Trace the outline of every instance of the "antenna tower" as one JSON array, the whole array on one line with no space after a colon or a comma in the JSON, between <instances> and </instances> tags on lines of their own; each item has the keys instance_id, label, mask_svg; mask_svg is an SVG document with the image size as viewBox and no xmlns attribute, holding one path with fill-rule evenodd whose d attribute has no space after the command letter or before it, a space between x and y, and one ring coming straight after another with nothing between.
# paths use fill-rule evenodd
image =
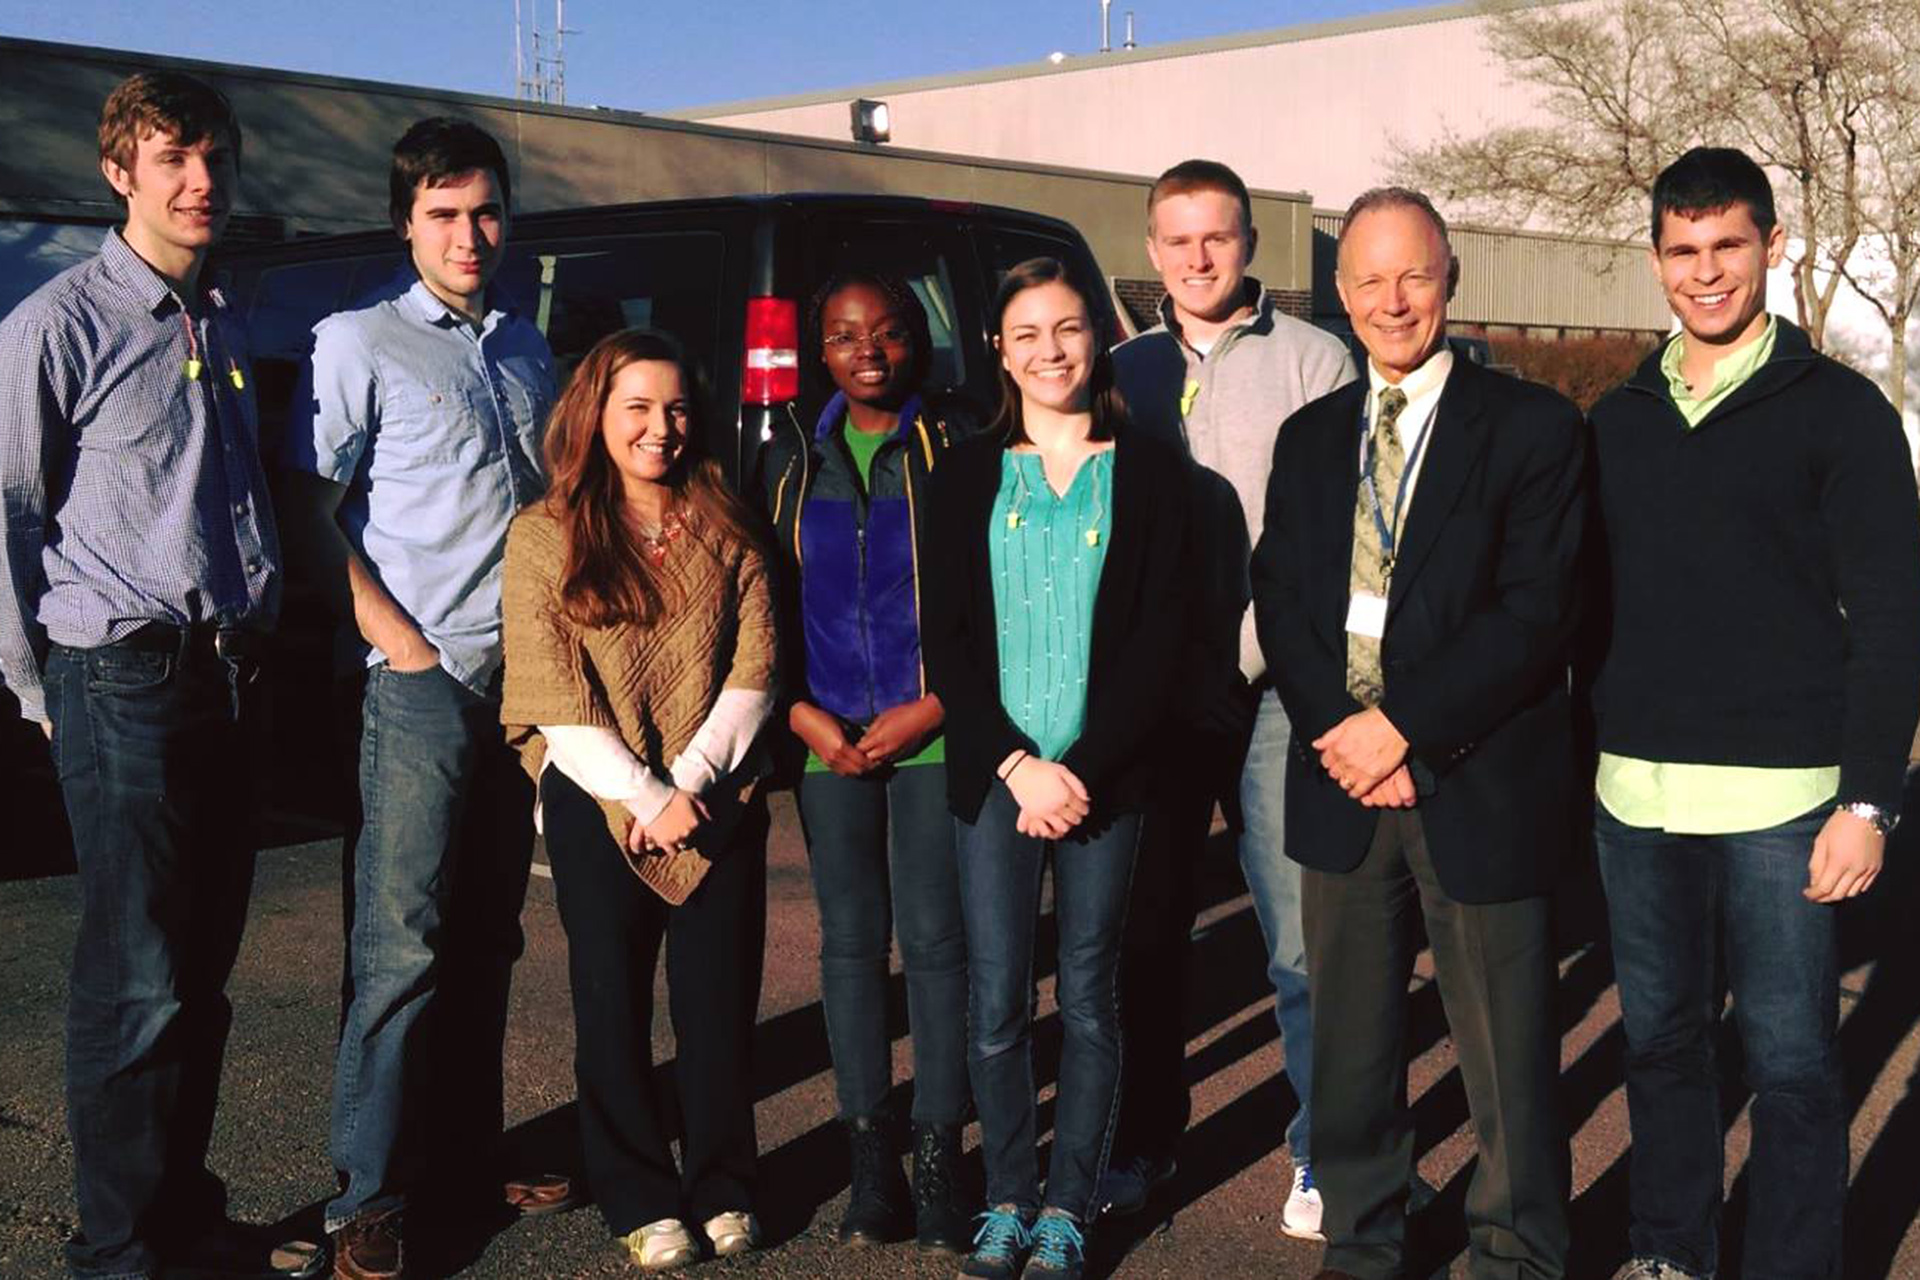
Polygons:
<instances>
[{"instance_id":1,"label":"antenna tower","mask_svg":"<svg viewBox=\"0 0 1920 1280\"><path fill-rule=\"evenodd\" d=\"M521 100L564 105L566 98L564 36L579 33L565 26L565 0L553 0L552 26L543 29L540 16L541 0L514 0L514 96Z\"/></svg>"}]
</instances>

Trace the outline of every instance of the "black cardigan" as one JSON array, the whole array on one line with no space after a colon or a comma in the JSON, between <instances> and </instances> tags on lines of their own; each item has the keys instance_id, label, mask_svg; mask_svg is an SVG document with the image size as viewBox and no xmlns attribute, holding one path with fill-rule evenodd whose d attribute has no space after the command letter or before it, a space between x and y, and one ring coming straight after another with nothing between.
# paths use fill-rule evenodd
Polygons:
<instances>
[{"instance_id":1,"label":"black cardigan","mask_svg":"<svg viewBox=\"0 0 1920 1280\"><path fill-rule=\"evenodd\" d=\"M1665 762L1785 767L1840 765L1840 799L1899 808L1907 751L1920 710L1920 504L1903 431L1887 400L1868 380L1814 350L1802 330L1780 319L1770 360L1690 431L1671 400L1657 352L1593 409L1606 569L1595 707L1602 751Z\"/></svg>"},{"instance_id":2,"label":"black cardigan","mask_svg":"<svg viewBox=\"0 0 1920 1280\"><path fill-rule=\"evenodd\" d=\"M1086 784L1099 814L1139 810L1154 771L1153 732L1160 726L1187 636L1189 574L1184 571L1191 487L1185 457L1168 445L1138 432L1118 432L1114 455L1112 536L1094 600L1084 729L1060 760ZM956 446L944 462L933 487L922 618L922 642L930 683L945 705L949 802L956 817L975 820L1002 760L1015 749L1034 750L1035 744L1016 728L999 699L997 630L988 549L988 525L1000 481L1004 439L997 433Z\"/></svg>"}]
</instances>

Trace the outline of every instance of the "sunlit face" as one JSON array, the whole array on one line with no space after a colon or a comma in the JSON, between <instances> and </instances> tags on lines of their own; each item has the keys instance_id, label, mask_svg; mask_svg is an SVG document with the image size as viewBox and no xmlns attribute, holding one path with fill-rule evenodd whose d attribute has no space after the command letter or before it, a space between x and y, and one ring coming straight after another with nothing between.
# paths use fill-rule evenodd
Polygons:
<instances>
[{"instance_id":1,"label":"sunlit face","mask_svg":"<svg viewBox=\"0 0 1920 1280\"><path fill-rule=\"evenodd\" d=\"M205 252L220 238L230 216L238 187L238 158L232 143L224 134L214 134L190 144L181 144L170 132L156 131L139 138L131 172L111 159L102 158L101 169L111 185L127 202L126 238L138 253L152 262Z\"/></svg>"},{"instance_id":2,"label":"sunlit face","mask_svg":"<svg viewBox=\"0 0 1920 1280\"><path fill-rule=\"evenodd\" d=\"M602 415L601 437L607 454L619 473L626 492L631 495L639 488L663 485L687 447L689 416L687 393L678 365L668 360L636 360L625 365L616 372Z\"/></svg>"},{"instance_id":3,"label":"sunlit face","mask_svg":"<svg viewBox=\"0 0 1920 1280\"><path fill-rule=\"evenodd\" d=\"M1084 300L1074 289L1057 280L1023 290L1010 300L1003 314L998 339L1002 362L1027 406L1047 408L1056 412L1083 412L1088 408L1091 373L1096 350L1093 325Z\"/></svg>"},{"instance_id":4,"label":"sunlit face","mask_svg":"<svg viewBox=\"0 0 1920 1280\"><path fill-rule=\"evenodd\" d=\"M509 217L492 171L485 168L461 173L442 186L418 185L403 233L419 277L440 300L457 309L477 313L487 285L499 263L509 230Z\"/></svg>"},{"instance_id":5,"label":"sunlit face","mask_svg":"<svg viewBox=\"0 0 1920 1280\"><path fill-rule=\"evenodd\" d=\"M1370 208L1353 220L1340 247L1336 286L1355 333L1368 352L1372 363L1390 382L1397 382L1420 366L1443 342L1448 302L1452 288L1452 260L1448 246L1432 220L1420 208L1398 205Z\"/></svg>"},{"instance_id":6,"label":"sunlit face","mask_svg":"<svg viewBox=\"0 0 1920 1280\"><path fill-rule=\"evenodd\" d=\"M1245 224L1239 199L1215 189L1165 196L1152 208L1146 249L1173 303L1177 319L1215 324L1229 320L1242 305L1244 279L1256 245L1255 233Z\"/></svg>"},{"instance_id":7,"label":"sunlit face","mask_svg":"<svg viewBox=\"0 0 1920 1280\"><path fill-rule=\"evenodd\" d=\"M1746 202L1739 202L1722 209L1685 215L1669 210L1662 214L1660 234L1654 250L1655 264L1671 309L1690 337L1715 346L1734 343L1764 323L1767 270L1780 264L1784 250L1784 233L1777 224L1763 236Z\"/></svg>"},{"instance_id":8,"label":"sunlit face","mask_svg":"<svg viewBox=\"0 0 1920 1280\"><path fill-rule=\"evenodd\" d=\"M884 293L868 284L852 283L827 297L821 313L822 358L833 384L853 402L897 409L913 389L910 385L915 354L912 330Z\"/></svg>"}]
</instances>

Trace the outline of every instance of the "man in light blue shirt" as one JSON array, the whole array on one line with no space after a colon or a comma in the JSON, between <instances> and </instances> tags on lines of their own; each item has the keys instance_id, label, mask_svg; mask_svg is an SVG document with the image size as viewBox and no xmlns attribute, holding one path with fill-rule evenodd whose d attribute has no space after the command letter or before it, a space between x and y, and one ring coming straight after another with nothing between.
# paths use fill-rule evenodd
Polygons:
<instances>
[{"instance_id":1,"label":"man in light blue shirt","mask_svg":"<svg viewBox=\"0 0 1920 1280\"><path fill-rule=\"evenodd\" d=\"M499 728L501 572L509 520L544 488L539 438L555 393L551 354L537 327L488 287L508 238L510 175L497 142L472 124L439 117L416 123L394 148L391 219L410 249L411 267L389 290L316 326L314 352L289 432L289 526L368 647L358 771L364 821L352 847L348 994L335 1077L331 1148L346 1185L325 1211L339 1275L357 1280L404 1275L402 1209L425 1192L454 1198L487 1185L502 1121L501 1053L510 970L523 945L518 922L530 864L532 793ZM565 1186L521 1184L516 1191L544 1204Z\"/></svg>"}]
</instances>

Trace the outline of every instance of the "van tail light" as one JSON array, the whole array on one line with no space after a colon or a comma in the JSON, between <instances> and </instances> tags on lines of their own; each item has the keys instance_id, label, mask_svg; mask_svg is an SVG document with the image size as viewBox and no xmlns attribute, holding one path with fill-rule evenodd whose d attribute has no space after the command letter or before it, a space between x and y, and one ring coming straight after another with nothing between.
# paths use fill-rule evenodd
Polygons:
<instances>
[{"instance_id":1,"label":"van tail light","mask_svg":"<svg viewBox=\"0 0 1920 1280\"><path fill-rule=\"evenodd\" d=\"M775 297L757 297L748 299L745 326L745 354L742 379L742 402L768 406L797 398L799 391L798 332L798 304L794 300Z\"/></svg>"}]
</instances>

